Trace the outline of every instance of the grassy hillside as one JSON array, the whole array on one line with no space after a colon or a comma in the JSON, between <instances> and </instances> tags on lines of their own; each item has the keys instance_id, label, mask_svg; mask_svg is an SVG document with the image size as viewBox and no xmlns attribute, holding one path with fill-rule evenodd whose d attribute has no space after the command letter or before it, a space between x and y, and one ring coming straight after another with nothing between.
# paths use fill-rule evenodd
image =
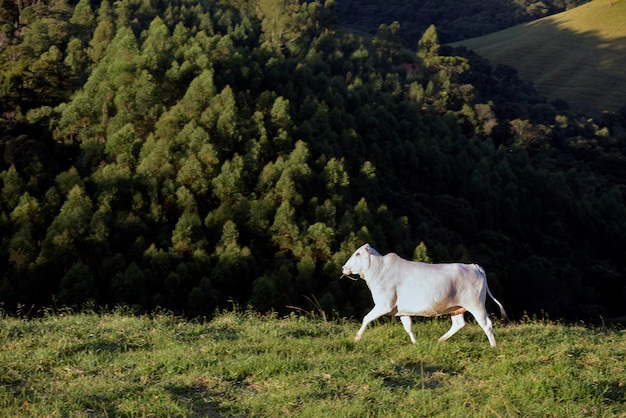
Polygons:
<instances>
[{"instance_id":1,"label":"grassy hillside","mask_svg":"<svg viewBox=\"0 0 626 418\"><path fill-rule=\"evenodd\" d=\"M597 115L603 111L617 111L626 104L626 19L626 0L613 0L611 7L608 0L595 0L586 4L565 12L485 36L457 42L455 46L462 45L475 50L492 61L509 65L517 69L522 78L534 82L539 91L551 99L564 99L575 110Z\"/></svg>"},{"instance_id":2,"label":"grassy hillside","mask_svg":"<svg viewBox=\"0 0 626 418\"><path fill-rule=\"evenodd\" d=\"M352 341L359 324L352 321L324 321L312 317L293 316L285 318L239 313L224 313L209 322L188 322L165 314L137 317L119 313L54 315L36 321L4 317L0 322L0 416L66 416L70 417L131 416L224 416L311 417L330 416L353 417L384 416L484 416L605 417L626 415L626 335L623 330L597 329L533 321L503 327L496 323L497 349L491 350L480 328L472 323L446 343L436 342L449 326L448 319L419 321L415 326L418 343L412 346L396 318L383 320L373 324L359 344Z\"/></svg>"}]
</instances>

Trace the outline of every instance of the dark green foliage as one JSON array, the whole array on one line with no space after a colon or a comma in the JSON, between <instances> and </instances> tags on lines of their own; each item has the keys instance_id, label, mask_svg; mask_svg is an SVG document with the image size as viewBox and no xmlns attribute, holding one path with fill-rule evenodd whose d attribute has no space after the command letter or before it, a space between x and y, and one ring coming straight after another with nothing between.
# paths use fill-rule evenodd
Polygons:
<instances>
[{"instance_id":1,"label":"dark green foliage","mask_svg":"<svg viewBox=\"0 0 626 418\"><path fill-rule=\"evenodd\" d=\"M335 5L338 21L352 29L367 32L374 35L381 24L388 25L397 22L402 28L401 36L405 45L414 45L428 27L433 24L438 28L443 42L447 43L488 34L513 26L572 8L587 2L589 0L518 0L512 1L490 0L393 0L382 2L375 0L342 0Z\"/></svg>"},{"instance_id":2,"label":"dark green foliage","mask_svg":"<svg viewBox=\"0 0 626 418\"><path fill-rule=\"evenodd\" d=\"M340 280L340 267L358 245L369 242L379 250L421 260L478 262L486 268L492 288L512 314L548 312L552 315L586 319L623 314L625 260L622 255L626 239L623 156L624 114L606 115L606 124L569 113L563 104L548 104L508 68L496 67L466 51L450 51L440 45L435 25L411 43L415 51L410 57L400 48L400 23L381 24L372 39L336 31L335 2L201 2L178 0L165 4L128 0L92 3L41 2L1 15L19 30L3 31L0 48L0 127L0 303L12 310L20 304L125 304L142 311L162 307L200 316L235 302L264 311L316 304L313 308L359 316L372 303L364 284Z\"/></svg>"}]
</instances>

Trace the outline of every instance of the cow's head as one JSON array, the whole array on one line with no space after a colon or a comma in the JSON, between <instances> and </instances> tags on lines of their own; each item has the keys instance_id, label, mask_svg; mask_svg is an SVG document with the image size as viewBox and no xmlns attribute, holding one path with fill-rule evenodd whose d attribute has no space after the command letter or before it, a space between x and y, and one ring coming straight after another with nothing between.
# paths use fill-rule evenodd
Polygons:
<instances>
[{"instance_id":1,"label":"cow's head","mask_svg":"<svg viewBox=\"0 0 626 418\"><path fill-rule=\"evenodd\" d=\"M377 251L368 244L365 244L357 249L342 267L342 273L345 275L351 275L355 274L363 278L366 271L370 268L372 255L380 255Z\"/></svg>"}]
</instances>

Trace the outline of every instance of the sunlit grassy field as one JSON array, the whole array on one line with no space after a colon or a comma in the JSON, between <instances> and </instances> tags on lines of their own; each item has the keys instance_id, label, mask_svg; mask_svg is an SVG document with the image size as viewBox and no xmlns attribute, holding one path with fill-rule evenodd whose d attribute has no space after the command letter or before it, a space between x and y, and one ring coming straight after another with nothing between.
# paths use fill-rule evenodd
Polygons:
<instances>
[{"instance_id":1,"label":"sunlit grassy field","mask_svg":"<svg viewBox=\"0 0 626 418\"><path fill-rule=\"evenodd\" d=\"M576 110L586 111L592 114L600 114L604 110L617 111L626 104L626 0L594 0L588 3L565 12L485 36L458 42L452 45L462 45L475 50L495 63L502 63L516 68L521 78L533 82L539 91L550 99L564 99Z\"/></svg>"},{"instance_id":2,"label":"sunlit grassy field","mask_svg":"<svg viewBox=\"0 0 626 418\"><path fill-rule=\"evenodd\" d=\"M424 416L465 417L469 416L596 417L626 416L626 332L619 328L593 328L530 320L504 327L496 322L497 349L491 349L482 330L473 322L445 343L438 344L436 339L448 329L448 319L415 321L417 344L411 345L397 318L387 318L373 323L359 343L352 342L359 323L351 320L328 321L309 315L295 315L285 318L242 312L225 312L208 321L189 321L167 314L135 316L119 312L104 313L56 314L32 320L3 316L0 320L0 416L57 416L80 417L144 416L217 417L224 416L305 417L409 417Z\"/></svg>"}]
</instances>

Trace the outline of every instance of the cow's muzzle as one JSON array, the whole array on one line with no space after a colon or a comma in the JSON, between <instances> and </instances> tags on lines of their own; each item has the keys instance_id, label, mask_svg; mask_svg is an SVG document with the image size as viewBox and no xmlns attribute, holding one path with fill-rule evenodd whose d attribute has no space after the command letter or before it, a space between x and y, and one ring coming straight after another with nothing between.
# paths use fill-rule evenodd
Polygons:
<instances>
[{"instance_id":1,"label":"cow's muzzle","mask_svg":"<svg viewBox=\"0 0 626 418\"><path fill-rule=\"evenodd\" d=\"M353 274L353 273L350 268L349 268L344 265L343 267L342 265L342 274L340 278L347 277L352 280L354 281L359 280L350 276Z\"/></svg>"}]
</instances>

